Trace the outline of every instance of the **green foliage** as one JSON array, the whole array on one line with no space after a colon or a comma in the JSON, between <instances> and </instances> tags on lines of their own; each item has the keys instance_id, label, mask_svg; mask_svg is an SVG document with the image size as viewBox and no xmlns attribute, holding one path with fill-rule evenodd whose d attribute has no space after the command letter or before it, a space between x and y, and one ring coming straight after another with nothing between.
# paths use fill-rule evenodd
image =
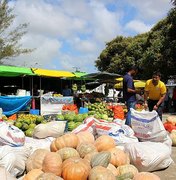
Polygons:
<instances>
[{"instance_id":1,"label":"green foliage","mask_svg":"<svg viewBox=\"0 0 176 180\"><path fill-rule=\"evenodd\" d=\"M7 59L11 57L17 56L24 53L28 53L32 51L32 49L24 49L20 47L22 46L18 43L19 41L26 32L27 32L26 29L28 25L26 23L22 24L19 25L12 30L11 29L13 23L15 18L15 15L11 12L13 12L13 9L8 6L8 4L7 0L0 0L0 61L2 64L2 60Z\"/></svg>"},{"instance_id":2,"label":"green foliage","mask_svg":"<svg viewBox=\"0 0 176 180\"><path fill-rule=\"evenodd\" d=\"M122 74L126 72L127 66L134 65L138 66L143 69L141 76L141 78L146 79L150 78L154 70L160 70L163 75L163 78L166 79L170 75L175 74L176 70L176 35L175 31L176 27L176 8L173 8L168 14L166 18L158 22L148 33L140 34L136 36L132 37L128 37L118 36L110 42L106 43L106 47L101 53L99 57L96 61L96 66L100 71L104 71Z\"/></svg>"}]
</instances>

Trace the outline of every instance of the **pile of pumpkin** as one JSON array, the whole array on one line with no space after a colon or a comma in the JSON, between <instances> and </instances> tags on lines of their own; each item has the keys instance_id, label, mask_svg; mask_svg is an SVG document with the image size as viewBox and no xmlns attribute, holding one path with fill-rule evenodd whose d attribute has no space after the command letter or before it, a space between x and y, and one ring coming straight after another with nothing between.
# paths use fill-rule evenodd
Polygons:
<instances>
[{"instance_id":1,"label":"pile of pumpkin","mask_svg":"<svg viewBox=\"0 0 176 180\"><path fill-rule=\"evenodd\" d=\"M138 170L135 166L131 165L128 154L119 148L115 146L115 141L111 137L107 135L103 135L99 137L95 140L93 135L87 131L76 134L69 133L57 138L51 143L50 147L50 151L45 149L37 149L28 159L26 163L26 169L27 173L24 177L24 180L61 180L59 179L69 180L128 180L132 179L135 180L149 179L156 180L161 179L153 173L145 172L138 172Z\"/></svg>"}]
</instances>

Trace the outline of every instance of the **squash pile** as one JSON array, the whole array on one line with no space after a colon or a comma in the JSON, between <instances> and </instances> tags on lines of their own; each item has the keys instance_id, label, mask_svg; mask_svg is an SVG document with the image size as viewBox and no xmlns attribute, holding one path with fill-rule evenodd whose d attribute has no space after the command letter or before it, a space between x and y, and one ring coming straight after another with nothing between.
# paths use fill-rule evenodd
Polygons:
<instances>
[{"instance_id":1,"label":"squash pile","mask_svg":"<svg viewBox=\"0 0 176 180\"><path fill-rule=\"evenodd\" d=\"M152 173L139 173L137 168L130 163L129 155L119 148L115 146L115 141L111 137L107 135L103 135L99 137L95 140L93 135L89 131L85 131L77 134L69 133L57 138L51 143L50 147L50 151L45 149L36 149L33 153L28 159L26 163L26 169L27 173L23 179L26 180L61 180L59 179L69 180L127 180L125 179L132 180L153 179L159 180L160 178Z\"/></svg>"}]
</instances>

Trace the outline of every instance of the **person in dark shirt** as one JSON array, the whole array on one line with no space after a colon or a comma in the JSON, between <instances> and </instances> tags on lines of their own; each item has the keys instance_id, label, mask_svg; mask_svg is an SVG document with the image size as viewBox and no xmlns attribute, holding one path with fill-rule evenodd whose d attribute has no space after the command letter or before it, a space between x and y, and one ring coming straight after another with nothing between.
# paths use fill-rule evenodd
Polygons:
<instances>
[{"instance_id":1,"label":"person in dark shirt","mask_svg":"<svg viewBox=\"0 0 176 180\"><path fill-rule=\"evenodd\" d=\"M134 66L132 66L129 70L127 74L123 77L123 97L126 103L128 111L125 124L131 126L131 115L130 108L135 108L136 102L136 92L137 94L139 90L136 90L134 84L133 78L138 72L138 68Z\"/></svg>"},{"instance_id":2,"label":"person in dark shirt","mask_svg":"<svg viewBox=\"0 0 176 180\"><path fill-rule=\"evenodd\" d=\"M63 89L62 94L64 96L71 96L72 95L71 88L70 90L67 84L65 87L65 89Z\"/></svg>"}]
</instances>

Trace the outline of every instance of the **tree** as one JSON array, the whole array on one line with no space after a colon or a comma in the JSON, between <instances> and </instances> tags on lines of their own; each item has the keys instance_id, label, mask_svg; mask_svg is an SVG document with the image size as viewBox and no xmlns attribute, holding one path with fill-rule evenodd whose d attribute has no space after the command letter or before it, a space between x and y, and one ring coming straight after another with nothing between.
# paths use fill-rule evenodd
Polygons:
<instances>
[{"instance_id":1,"label":"tree","mask_svg":"<svg viewBox=\"0 0 176 180\"><path fill-rule=\"evenodd\" d=\"M19 41L22 37L27 31L26 30L28 25L26 23L18 25L17 27L12 30L10 30L10 28L15 18L15 15L12 14L13 10L13 9L8 6L8 4L7 0L0 0L0 63L2 63L2 60L8 59L8 58L17 56L21 54L28 53L32 51L32 49L26 49L21 47L21 44L19 44Z\"/></svg>"},{"instance_id":2,"label":"tree","mask_svg":"<svg viewBox=\"0 0 176 180\"><path fill-rule=\"evenodd\" d=\"M136 65L143 69L141 76L142 79L146 79L151 78L153 71L160 70L165 80L171 75L176 75L176 35L175 31L176 27L175 20L176 22L176 8L172 8L168 14L167 17L158 22L148 33L142 34L132 37L128 37L118 36L110 42L106 43L106 47L95 62L98 70L111 72L118 73L123 75L126 71L126 68L131 65Z\"/></svg>"}]
</instances>

